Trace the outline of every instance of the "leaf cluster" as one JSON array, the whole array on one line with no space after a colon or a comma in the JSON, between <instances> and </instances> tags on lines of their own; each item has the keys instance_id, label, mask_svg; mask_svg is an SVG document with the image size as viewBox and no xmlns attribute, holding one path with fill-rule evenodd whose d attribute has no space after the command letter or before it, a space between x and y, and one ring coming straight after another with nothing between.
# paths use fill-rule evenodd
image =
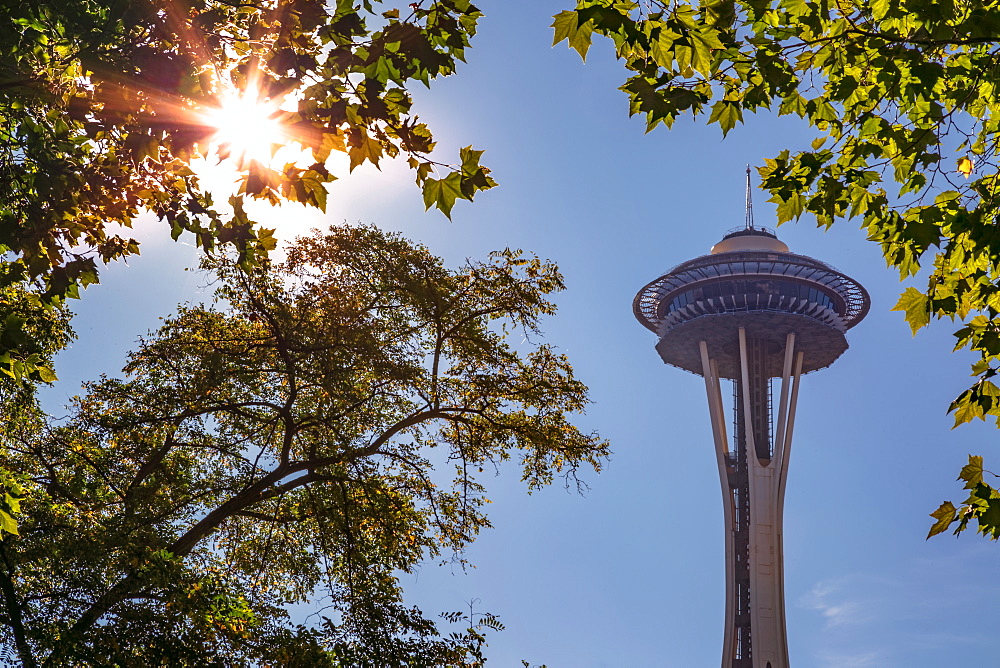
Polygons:
<instances>
[{"instance_id":1,"label":"leaf cluster","mask_svg":"<svg viewBox=\"0 0 1000 668\"><path fill-rule=\"evenodd\" d=\"M968 464L961 470L958 479L965 482L964 488L970 490L970 495L961 508L957 508L950 502L946 501L931 515L936 521L928 533L928 538L945 531L958 522L953 532L956 536L966 530L969 522L975 518L978 525L978 532L992 540L1000 539L1000 491L984 482L984 474L994 475L983 469L983 457L970 455Z\"/></svg>"},{"instance_id":2,"label":"leaf cluster","mask_svg":"<svg viewBox=\"0 0 1000 668\"><path fill-rule=\"evenodd\" d=\"M0 193L0 252L8 253L0 277L0 287L31 280L45 303L56 303L98 280L99 265L140 252L137 241L124 235L139 213L150 212L168 225L174 238L189 232L206 252L224 243L248 266L260 261L275 244L271 231L257 226L244 212L244 200L291 201L326 210L327 185L336 178L327 165L332 151L348 154L351 168L388 157L406 156L427 203L449 215L454 202L496 185L479 161L481 151L463 150L458 166L432 160L433 135L413 112L409 86L452 74L474 35L481 12L466 0L429 0L400 7L371 0L250 0L194 0L180 4L163 0L39 2L6 3L0 14ZM258 160L234 159L240 180L237 192L217 203L191 168L192 159L208 153L215 130L208 115L232 95L253 90L263 103L293 100L277 113L287 135L314 157L310 167L265 165ZM232 147L221 146L219 160L234 155ZM20 351L0 341L0 354Z\"/></svg>"}]
</instances>

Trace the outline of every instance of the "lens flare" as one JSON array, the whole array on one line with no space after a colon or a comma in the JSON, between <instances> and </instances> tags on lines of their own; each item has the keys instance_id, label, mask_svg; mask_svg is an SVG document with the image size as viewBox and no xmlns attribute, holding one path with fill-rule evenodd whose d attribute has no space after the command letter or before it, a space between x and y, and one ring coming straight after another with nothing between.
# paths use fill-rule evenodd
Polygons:
<instances>
[{"instance_id":1,"label":"lens flare","mask_svg":"<svg viewBox=\"0 0 1000 668\"><path fill-rule=\"evenodd\" d=\"M217 129L211 140L217 145L220 157L229 157L240 163L252 160L268 163L274 151L290 139L286 135L278 118L280 111L276 106L259 98L256 91L248 90L243 93L226 96L218 107L207 112L207 124Z\"/></svg>"}]
</instances>

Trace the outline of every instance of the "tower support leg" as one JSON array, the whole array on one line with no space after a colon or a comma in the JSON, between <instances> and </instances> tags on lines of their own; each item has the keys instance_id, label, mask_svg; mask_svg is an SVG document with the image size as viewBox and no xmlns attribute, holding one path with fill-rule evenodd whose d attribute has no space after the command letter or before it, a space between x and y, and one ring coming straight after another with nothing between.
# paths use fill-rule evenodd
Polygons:
<instances>
[{"instance_id":1,"label":"tower support leg","mask_svg":"<svg viewBox=\"0 0 1000 668\"><path fill-rule=\"evenodd\" d=\"M734 521L735 506L731 480L732 463L730 462L726 429L726 423L717 364L710 359L706 341L701 341L699 345L708 401L723 498L724 523L726 528L725 537L726 561L726 596L722 668L732 668L737 636L734 611L736 607L735 566L733 558L735 526Z\"/></svg>"}]
</instances>

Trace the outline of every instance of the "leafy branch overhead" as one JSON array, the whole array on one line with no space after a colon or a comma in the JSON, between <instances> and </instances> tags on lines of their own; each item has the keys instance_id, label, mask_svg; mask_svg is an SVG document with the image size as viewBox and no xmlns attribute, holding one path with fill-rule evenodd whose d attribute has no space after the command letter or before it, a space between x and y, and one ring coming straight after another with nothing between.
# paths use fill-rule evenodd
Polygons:
<instances>
[{"instance_id":1,"label":"leafy branch overhead","mask_svg":"<svg viewBox=\"0 0 1000 668\"><path fill-rule=\"evenodd\" d=\"M351 169L401 155L407 157L428 204L448 214L457 199L467 200L496 184L477 160L481 152L463 151L457 166L430 158L435 145L430 129L413 113L409 86L452 74L474 35L481 12L466 0L432 0L398 5L371 0L254 0L236 3L225 0L194 0L181 5L164 0L36 2L10 3L0 20L0 209L0 247L13 258L0 277L2 285L28 279L44 282L44 299L51 301L76 294L77 288L97 280L98 264L138 253L138 243L111 231L117 224L128 228L140 212L149 211L168 224L174 237L190 232L206 251L221 242L235 248L247 266L259 261L274 244L272 236L248 219L242 207L245 198L296 202L325 209L332 153L346 153ZM312 165L271 166L259 160L240 159L232 146L219 146L218 158L232 157L242 180L228 207L219 208L191 168L192 159L208 151L215 131L211 114L233 97L249 96L270 107L287 140L298 143L312 155Z\"/></svg>"},{"instance_id":2,"label":"leafy branch overhead","mask_svg":"<svg viewBox=\"0 0 1000 668\"><path fill-rule=\"evenodd\" d=\"M996 475L983 470L983 457L969 455L969 462L961 471L958 479L965 481L964 488L970 490L970 495L961 508L957 510L951 502L945 502L930 516L937 520L929 531L928 538L945 531L957 522L953 533L957 535L966 529L969 522L975 518L978 525L978 531L993 540L1000 538L1000 492L984 481L984 474Z\"/></svg>"},{"instance_id":3,"label":"leafy branch overhead","mask_svg":"<svg viewBox=\"0 0 1000 668\"><path fill-rule=\"evenodd\" d=\"M804 0L686 0L638 2L623 0L579 0L575 7L555 15L555 43L564 42L585 57L595 35L610 39L630 74L621 88L630 99L630 113L645 116L648 130L671 125L680 115L705 115L726 134L742 123L745 114L767 110L801 119L816 132L810 149L779 151L759 169L763 188L769 191L781 223L808 215L824 227L842 219L857 219L903 280L927 267L925 289L907 288L896 305L915 332L935 318L960 319L964 327L956 333L956 349L970 349L981 357L972 369L977 381L951 405L958 424L979 417L1000 418L997 388L990 380L1000 365L1000 108L1000 5L993 2L891 2L887 0L849 0L833 3Z\"/></svg>"}]
</instances>

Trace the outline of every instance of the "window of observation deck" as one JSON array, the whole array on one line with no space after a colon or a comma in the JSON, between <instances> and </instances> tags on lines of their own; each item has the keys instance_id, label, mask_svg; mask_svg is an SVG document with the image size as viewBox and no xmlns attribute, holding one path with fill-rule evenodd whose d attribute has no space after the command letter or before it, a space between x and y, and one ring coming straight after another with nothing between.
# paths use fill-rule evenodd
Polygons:
<instances>
[{"instance_id":1,"label":"window of observation deck","mask_svg":"<svg viewBox=\"0 0 1000 668\"><path fill-rule=\"evenodd\" d=\"M669 314L692 303L709 300L723 310L734 310L776 308L789 305L791 299L805 300L836 311L835 302L832 296L814 286L802 283L770 279L742 279L740 280L725 280L706 283L676 295L668 304L665 313Z\"/></svg>"}]
</instances>

